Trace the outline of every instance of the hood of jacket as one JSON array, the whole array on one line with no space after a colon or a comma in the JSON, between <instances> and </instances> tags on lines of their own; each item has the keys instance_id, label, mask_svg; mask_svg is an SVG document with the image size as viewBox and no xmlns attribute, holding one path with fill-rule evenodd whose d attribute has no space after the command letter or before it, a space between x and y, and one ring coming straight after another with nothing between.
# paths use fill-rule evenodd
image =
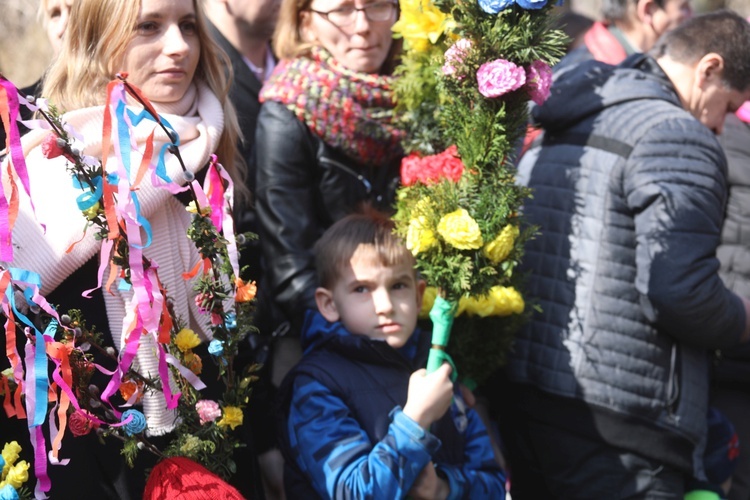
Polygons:
<instances>
[{"instance_id":1,"label":"hood of jacket","mask_svg":"<svg viewBox=\"0 0 750 500\"><path fill-rule=\"evenodd\" d=\"M405 363L412 367L424 366L429 348L429 335L417 328L403 347L395 349L382 340L375 340L363 335L356 335L349 332L341 322L329 322L316 310L308 310L305 319L301 334L302 347L305 355L325 345L329 349L344 353L351 358L360 359L372 362L375 358L385 363Z\"/></svg>"},{"instance_id":2,"label":"hood of jacket","mask_svg":"<svg viewBox=\"0 0 750 500\"><path fill-rule=\"evenodd\" d=\"M653 58L644 54L636 54L629 57L618 66L613 66L594 60L583 62L577 68L560 75L552 87L550 96L543 105L534 108L533 117L535 123L550 132L567 129L606 108L629 101L647 99L664 100L682 106L675 89L668 77Z\"/></svg>"}]
</instances>

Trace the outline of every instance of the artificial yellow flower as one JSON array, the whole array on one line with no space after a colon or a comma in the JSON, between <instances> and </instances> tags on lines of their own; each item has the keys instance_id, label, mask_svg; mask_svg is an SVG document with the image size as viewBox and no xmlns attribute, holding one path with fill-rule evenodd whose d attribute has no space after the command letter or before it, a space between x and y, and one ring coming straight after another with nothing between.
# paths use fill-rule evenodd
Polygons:
<instances>
[{"instance_id":1,"label":"artificial yellow flower","mask_svg":"<svg viewBox=\"0 0 750 500\"><path fill-rule=\"evenodd\" d=\"M241 409L237 407L233 406L228 406L223 409L223 416L221 420L216 424L224 427L229 426L233 430L238 426L243 424L243 413Z\"/></svg>"},{"instance_id":2,"label":"artificial yellow flower","mask_svg":"<svg viewBox=\"0 0 750 500\"><path fill-rule=\"evenodd\" d=\"M435 44L443 33L452 28L455 24L452 18L435 7L431 0L401 0L400 5L401 11L399 19L392 27L392 31L398 36L403 37L406 49L423 52L429 49L431 44Z\"/></svg>"},{"instance_id":3,"label":"artificial yellow flower","mask_svg":"<svg viewBox=\"0 0 750 500\"><path fill-rule=\"evenodd\" d=\"M12 441L4 445L2 452L2 457L5 461L5 465L2 472L4 476L12 465L16 462L19 457L20 453L22 449L17 441Z\"/></svg>"},{"instance_id":4,"label":"artificial yellow flower","mask_svg":"<svg viewBox=\"0 0 750 500\"><path fill-rule=\"evenodd\" d=\"M469 214L465 209L460 208L455 211L445 215L441 219L438 224L437 230L440 235L447 243L456 248L461 250L476 249L483 247L483 239L478 224Z\"/></svg>"},{"instance_id":5,"label":"artificial yellow flower","mask_svg":"<svg viewBox=\"0 0 750 500\"><path fill-rule=\"evenodd\" d=\"M406 246L412 253L415 256L429 249L435 245L437 241L434 231L428 227L427 219L423 216L419 216L411 220L407 229Z\"/></svg>"},{"instance_id":6,"label":"artificial yellow flower","mask_svg":"<svg viewBox=\"0 0 750 500\"><path fill-rule=\"evenodd\" d=\"M419 314L419 318L423 319L427 319L437 296L438 291L436 287L426 287L423 297L422 307Z\"/></svg>"},{"instance_id":7,"label":"artificial yellow flower","mask_svg":"<svg viewBox=\"0 0 750 500\"><path fill-rule=\"evenodd\" d=\"M428 196L421 198L414 204L413 213L416 216L425 216L430 214L434 209L432 199Z\"/></svg>"},{"instance_id":8,"label":"artificial yellow flower","mask_svg":"<svg viewBox=\"0 0 750 500\"><path fill-rule=\"evenodd\" d=\"M524 311L525 305L523 298L519 292L513 287L494 286L490 291L490 296L494 305L493 315L500 316L507 316L513 314L519 314Z\"/></svg>"},{"instance_id":9,"label":"artificial yellow flower","mask_svg":"<svg viewBox=\"0 0 750 500\"><path fill-rule=\"evenodd\" d=\"M471 297L467 299L466 311L470 316L477 315L481 317L485 317L493 315L495 308L495 304L492 298L488 295L484 295L477 297Z\"/></svg>"},{"instance_id":10,"label":"artificial yellow flower","mask_svg":"<svg viewBox=\"0 0 750 500\"><path fill-rule=\"evenodd\" d=\"M185 210L189 212L197 215L198 211L195 201L190 201ZM207 216L212 213L212 208L207 205L200 207L201 215Z\"/></svg>"},{"instance_id":11,"label":"artificial yellow flower","mask_svg":"<svg viewBox=\"0 0 750 500\"><path fill-rule=\"evenodd\" d=\"M489 260L495 264L497 264L507 258L514 246L515 241L519 234L519 230L517 226L508 224L503 229L496 238L486 245L483 249L483 253Z\"/></svg>"},{"instance_id":12,"label":"artificial yellow flower","mask_svg":"<svg viewBox=\"0 0 750 500\"><path fill-rule=\"evenodd\" d=\"M29 477L28 475L29 463L24 460L17 463L10 468L5 478L5 482L10 485L17 490L27 481Z\"/></svg>"},{"instance_id":13,"label":"artificial yellow flower","mask_svg":"<svg viewBox=\"0 0 750 500\"><path fill-rule=\"evenodd\" d=\"M177 347L183 353L200 345L201 341L197 334L192 330L187 328L183 328L183 329L179 331L174 340L174 343Z\"/></svg>"}]
</instances>

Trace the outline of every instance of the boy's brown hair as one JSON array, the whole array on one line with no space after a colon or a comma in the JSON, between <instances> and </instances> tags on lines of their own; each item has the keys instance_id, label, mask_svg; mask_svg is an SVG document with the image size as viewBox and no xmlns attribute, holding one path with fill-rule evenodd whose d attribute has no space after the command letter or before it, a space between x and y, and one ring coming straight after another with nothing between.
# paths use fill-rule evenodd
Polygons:
<instances>
[{"instance_id":1,"label":"boy's brown hair","mask_svg":"<svg viewBox=\"0 0 750 500\"><path fill-rule=\"evenodd\" d=\"M349 215L340 220L330 227L317 242L314 248L319 286L331 290L340 277L342 268L347 265L358 248L363 245L370 247L374 250L374 254L381 264L389 267L407 261L414 267L416 263L414 256L409 252L404 243L394 232L394 222L382 213L367 207L363 212Z\"/></svg>"}]
</instances>

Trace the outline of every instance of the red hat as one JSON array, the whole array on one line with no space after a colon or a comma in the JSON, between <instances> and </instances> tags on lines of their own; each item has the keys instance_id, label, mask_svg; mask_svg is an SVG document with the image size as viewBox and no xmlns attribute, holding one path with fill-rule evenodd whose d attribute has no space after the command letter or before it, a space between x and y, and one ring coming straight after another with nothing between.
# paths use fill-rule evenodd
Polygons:
<instances>
[{"instance_id":1,"label":"red hat","mask_svg":"<svg viewBox=\"0 0 750 500\"><path fill-rule=\"evenodd\" d=\"M188 500L243 500L244 498L237 490L215 474L196 462L184 457L173 457L162 460L154 467L148 479L143 496L143 500L169 500L173 499Z\"/></svg>"}]
</instances>

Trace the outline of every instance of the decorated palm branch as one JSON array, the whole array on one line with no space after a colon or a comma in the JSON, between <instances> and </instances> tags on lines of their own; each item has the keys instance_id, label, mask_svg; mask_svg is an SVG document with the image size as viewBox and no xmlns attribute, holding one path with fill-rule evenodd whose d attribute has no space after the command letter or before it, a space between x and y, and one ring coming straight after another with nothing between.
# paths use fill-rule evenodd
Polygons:
<instances>
[{"instance_id":1,"label":"decorated palm branch","mask_svg":"<svg viewBox=\"0 0 750 500\"><path fill-rule=\"evenodd\" d=\"M233 187L231 178L214 155L206 167L206 179L201 185L180 159L179 136L158 114L145 97L121 75L109 84L102 131L103 161L82 154L75 130L64 122L61 114L44 100L19 95L14 85L0 76L0 116L7 132L9 188L0 193L0 259L9 264L0 268L0 306L5 317L5 353L12 367L0 375L0 398L7 417L28 419L31 443L36 451L32 469L37 477L36 496L43 496L50 486L46 471L47 463L65 464L61 441L65 431L79 437L95 430L100 436L120 439L124 455L131 467L139 450L148 450L161 457L188 457L225 479L237 472L231 456L241 442L232 431L241 423L258 366L249 366L238 374L233 363L242 340L253 329L250 319L256 287L239 279L238 244L245 236L235 237L232 219ZM109 291L111 286L133 290L136 299L129 314L134 318L121 353L103 345L102 336L88 325L81 311L58 311L40 293L44 277L13 266L12 228L19 210L18 189L32 192L16 122L20 105L37 112L41 119L27 125L50 130L41 148L45 158L65 157L73 185L80 190L77 205L83 215L82 223L102 244L97 286ZM193 242L202 260L182 278L195 279L196 305L208 318L212 339L203 358L196 353L201 340L171 309L169 295L159 279L158 264L146 258L142 250L150 244L150 225L138 207L138 184L149 174L154 185L174 193L186 191L192 200L187 208L193 215L185 237ZM159 449L149 442L146 418L136 407L145 394L155 391L163 395L165 408L176 410L176 433L166 448ZM135 123L145 118L164 131L171 142L156 149L152 136L131 166L131 135ZM152 335L159 373L143 374L134 369L133 361L141 340ZM200 391L206 387L199 377L205 361L214 364L224 389L220 401L204 399ZM170 179L163 168L166 156L174 155L182 166L183 179ZM92 385L91 380L96 371L106 376L106 386ZM127 97L143 106L138 116L126 105ZM25 352L17 352L16 338L26 336ZM51 427L50 443L46 443L41 429L44 423ZM108 358L113 371L98 365L96 359ZM111 150L118 161L105 162ZM102 275L109 263L109 277Z\"/></svg>"},{"instance_id":2,"label":"decorated palm branch","mask_svg":"<svg viewBox=\"0 0 750 500\"><path fill-rule=\"evenodd\" d=\"M450 351L464 377L480 381L501 364L527 309L522 292L522 277L516 271L526 240L534 235L535 228L522 226L520 208L530 190L516 184L514 164L517 148L526 131L529 101L541 104L549 94L551 67L564 53L565 34L551 28L552 5L546 0L406 0L401 2L401 16L393 29L404 41L405 54L397 71L396 95L407 134L403 145L408 154L401 165L402 187L397 200L397 230L404 238L429 286L424 304L433 323L433 346L428 363L428 372L440 366Z\"/></svg>"}]
</instances>

